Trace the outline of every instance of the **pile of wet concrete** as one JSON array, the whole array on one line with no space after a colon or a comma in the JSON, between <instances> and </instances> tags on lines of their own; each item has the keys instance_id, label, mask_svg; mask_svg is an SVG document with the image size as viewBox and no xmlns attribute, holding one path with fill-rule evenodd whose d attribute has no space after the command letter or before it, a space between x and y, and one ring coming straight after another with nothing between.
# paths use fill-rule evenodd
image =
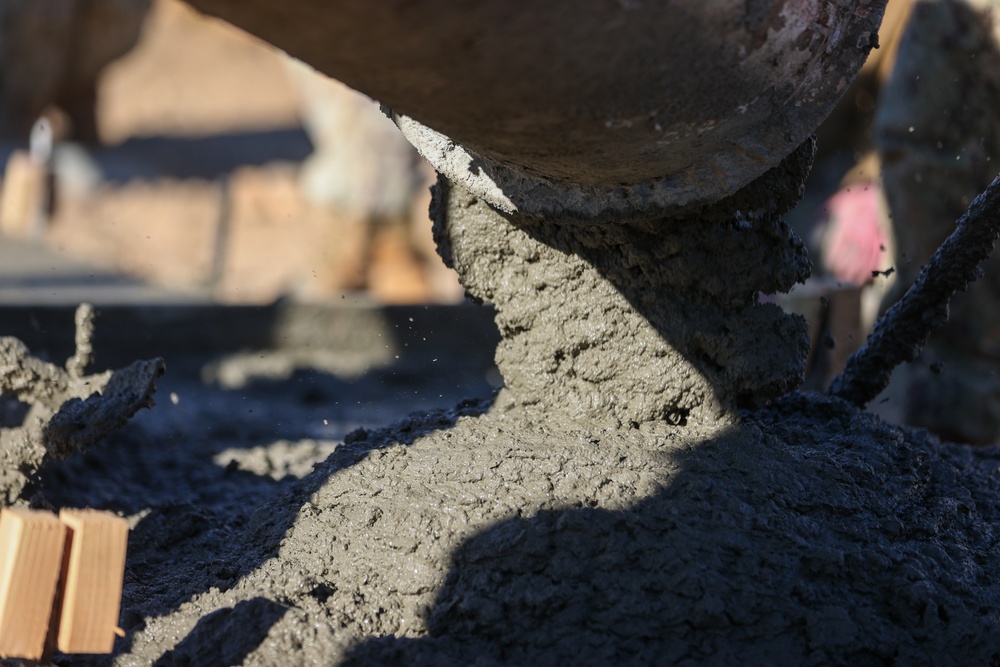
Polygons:
<instances>
[{"instance_id":1,"label":"pile of wet concrete","mask_svg":"<svg viewBox=\"0 0 1000 667\"><path fill-rule=\"evenodd\" d=\"M988 664L1000 650L997 628L1000 450L942 443L927 434L887 424L837 399L795 393L718 426L580 421L501 406L484 380L495 334L474 309L394 310L389 321L372 312L221 312L198 308L107 309L96 338L98 359L140 353L146 344L165 350L168 372L159 380L158 405L88 451L46 467L24 495L38 505L99 507L126 514L132 524L119 640L111 664L709 664ZM37 330L35 346L58 358L69 348L70 310L49 308L11 318ZM330 355L350 341L372 368L336 376ZM217 323L243 321L228 340L192 334L199 321ZM376 339L402 330L390 343L404 358L388 362ZM106 664L108 657L57 656L56 664ZM469 345L464 364L438 355L461 341ZM164 330L188 331L186 350L157 336ZM108 343L127 331L132 348ZM280 319L286 334L271 338Z\"/></svg>"},{"instance_id":2,"label":"pile of wet concrete","mask_svg":"<svg viewBox=\"0 0 1000 667\"><path fill-rule=\"evenodd\" d=\"M779 219L798 198L813 155L808 137L874 44L883 2L798 5L794 15L778 2L770 14L738 3L595 3L573 11L575 31L538 31L537 25L562 25L567 7L557 2L508 22L494 20L499 3L433 4L371 16L369 3L342 3L329 12L308 1L266 5L199 0L393 105L397 124L443 174L432 208L439 251L474 299L494 304L504 389L480 400L446 401L381 429L360 428L319 438L319 422L362 385L304 388L295 374L260 394L245 379L264 369L250 353L231 358L213 378L239 377L223 400L216 387L190 382L171 391L171 404L84 455L46 469L33 490L37 503L106 505L130 514L133 527L116 664L877 664L989 664L1000 660L997 510L1000 450L940 443L926 434L886 424L838 398L794 393L809 345L805 324L756 296L788 289L809 274L804 246ZM322 18L322 40L294 29ZM492 58L455 58L455 47L474 54L479 46ZM580 38L609 29L620 30L614 40ZM341 33L359 50L330 48ZM559 88L586 75L592 86ZM677 90L692 91L676 109ZM655 52L662 68L646 67Z\"/></svg>"}]
</instances>

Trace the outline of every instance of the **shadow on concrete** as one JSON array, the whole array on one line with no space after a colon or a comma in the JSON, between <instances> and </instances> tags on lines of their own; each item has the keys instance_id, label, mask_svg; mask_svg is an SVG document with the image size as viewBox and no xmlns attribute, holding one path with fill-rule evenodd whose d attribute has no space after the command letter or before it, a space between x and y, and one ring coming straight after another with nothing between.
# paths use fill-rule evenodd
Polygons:
<instances>
[{"instance_id":1,"label":"shadow on concrete","mask_svg":"<svg viewBox=\"0 0 1000 667\"><path fill-rule=\"evenodd\" d=\"M152 667L175 667L209 665L240 664L265 639L271 626L285 614L288 608L265 598L258 597L240 602L231 608L219 609L201 618L195 628L173 649L167 652L154 663Z\"/></svg>"},{"instance_id":2,"label":"shadow on concrete","mask_svg":"<svg viewBox=\"0 0 1000 667\"><path fill-rule=\"evenodd\" d=\"M167 615L213 587L225 592L273 556L309 494L328 478L317 473L300 482L301 474L271 475L217 462L221 453L280 443L338 442L326 471L341 470L361 462L373 451L399 443L410 445L421 433L406 430L407 416L447 430L459 416L487 411L493 391L486 379L497 334L485 310L468 307L332 307L277 304L269 308L201 306L135 306L98 308L94 344L99 366L115 366L158 351L167 361L167 374L158 382L157 407L140 413L129 426L88 450L44 468L23 496L53 508L86 506L139 517L129 537L121 623L128 636L116 644L116 655L131 651L133 638L152 619ZM306 367L309 355L286 377L251 376L245 386L228 388L202 381L207 361L236 352L255 358L251 350L332 353L369 358L373 367L348 378ZM219 628L240 628L227 635L227 656L248 654L281 616L284 608L262 599L209 615L161 664L208 664L198 654ZM73 308L65 307L5 307L0 310L8 334L17 335L35 351L58 362L72 353ZM59 664L105 664L105 657L59 656ZM322 460L317 450L303 454ZM377 427L397 421L392 430ZM240 627L246 618L252 633Z\"/></svg>"},{"instance_id":3,"label":"shadow on concrete","mask_svg":"<svg viewBox=\"0 0 1000 667\"><path fill-rule=\"evenodd\" d=\"M619 511L585 506L510 518L480 530L453 551L447 578L425 616L426 637L375 636L356 647L342 665L610 665L993 664L1000 659L1000 613L989 607L992 564L998 562L993 537L1000 526L994 491L981 481L1000 463L1000 448L985 453L973 464L965 446L942 444L924 434L907 434L839 400L792 394L775 407L745 414L742 423L681 451L665 452L659 491Z\"/></svg>"}]
</instances>

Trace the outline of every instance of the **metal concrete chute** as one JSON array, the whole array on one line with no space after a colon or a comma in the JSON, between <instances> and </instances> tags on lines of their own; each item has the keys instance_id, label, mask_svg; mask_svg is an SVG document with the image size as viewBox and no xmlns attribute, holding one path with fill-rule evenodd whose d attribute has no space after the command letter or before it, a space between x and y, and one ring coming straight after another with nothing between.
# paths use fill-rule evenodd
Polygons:
<instances>
[{"instance_id":1,"label":"metal concrete chute","mask_svg":"<svg viewBox=\"0 0 1000 667\"><path fill-rule=\"evenodd\" d=\"M440 172L503 210L534 215L562 215L599 220L622 219L656 209L668 212L709 204L737 191L776 165L805 140L828 114L875 44L884 1L763 0L749 4L741 1L567 0L533 3L504 0L427 0L419 2L246 2L242 0L193 0L193 6L226 19L377 100L397 114L404 131Z\"/></svg>"}]
</instances>

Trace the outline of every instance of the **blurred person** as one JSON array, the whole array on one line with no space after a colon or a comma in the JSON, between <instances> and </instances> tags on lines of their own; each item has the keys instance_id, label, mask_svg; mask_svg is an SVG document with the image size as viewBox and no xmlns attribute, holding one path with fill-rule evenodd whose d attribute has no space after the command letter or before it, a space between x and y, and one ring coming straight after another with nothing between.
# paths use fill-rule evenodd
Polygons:
<instances>
[{"instance_id":1,"label":"blurred person","mask_svg":"<svg viewBox=\"0 0 1000 667\"><path fill-rule=\"evenodd\" d=\"M901 36L912 8L913 0L892 0L888 5L879 32L879 47L872 51L861 71L829 117L817 131L816 177L812 184L827 192L834 191L820 207L812 240L819 259L819 270L846 286L867 287L862 322L870 329L893 277L877 281L874 272L885 272L894 262L894 240L881 180L881 163L873 137L873 122L881 90L893 69Z\"/></svg>"},{"instance_id":2,"label":"blurred person","mask_svg":"<svg viewBox=\"0 0 1000 667\"><path fill-rule=\"evenodd\" d=\"M996 2L986 0L920 0L915 3L901 38L895 66L881 91L873 122L875 141L882 164L882 181L898 246L896 269L900 278L890 302L908 288L975 197L991 182L1000 168L1000 62ZM901 402L904 420L953 440L984 443L1000 440L1000 260L995 255L986 263L983 277L952 299L948 324L933 334L920 359L897 370L890 392Z\"/></svg>"},{"instance_id":3,"label":"blurred person","mask_svg":"<svg viewBox=\"0 0 1000 667\"><path fill-rule=\"evenodd\" d=\"M879 47L871 52L863 68L824 123L817 130L817 155L801 202L785 219L809 245L814 262L813 277L806 287L784 299L787 307L809 318L813 336L806 386L820 390L841 371L850 354L859 347L877 318L886 294L895 280L894 238L880 176L881 167L873 136L872 121L882 85L891 72L898 42L912 4L910 0L891 0L879 30Z\"/></svg>"},{"instance_id":4,"label":"blurred person","mask_svg":"<svg viewBox=\"0 0 1000 667\"><path fill-rule=\"evenodd\" d=\"M822 207L813 239L820 271L845 285L863 286L861 327L867 331L878 312L888 307L912 285L921 269L954 228L954 223L1000 170L1000 64L996 2L988 0L892 0L880 31L880 45L819 133L818 176L841 180ZM953 297L949 324L934 334L918 361L897 369L887 396L898 412L891 416L957 441L988 443L1000 440L1000 261L995 256L987 262L985 275L965 293ZM895 282L880 277L890 268Z\"/></svg>"},{"instance_id":5,"label":"blurred person","mask_svg":"<svg viewBox=\"0 0 1000 667\"><path fill-rule=\"evenodd\" d=\"M820 211L811 245L817 250L821 271L835 281L839 286L861 288L860 309L858 338L871 330L887 293L895 282L894 256L895 240L890 224L887 206L879 174L879 163L874 153L869 153L858 165L844 176L837 192L826 200Z\"/></svg>"}]
</instances>

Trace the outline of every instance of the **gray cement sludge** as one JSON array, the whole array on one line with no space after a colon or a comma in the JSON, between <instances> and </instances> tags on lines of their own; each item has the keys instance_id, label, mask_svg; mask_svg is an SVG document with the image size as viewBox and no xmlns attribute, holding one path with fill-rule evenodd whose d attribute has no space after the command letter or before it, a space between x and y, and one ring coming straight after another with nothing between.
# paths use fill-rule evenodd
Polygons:
<instances>
[{"instance_id":1,"label":"gray cement sludge","mask_svg":"<svg viewBox=\"0 0 1000 667\"><path fill-rule=\"evenodd\" d=\"M740 383L761 375L728 373L733 363L699 366L661 340L651 356L617 359L626 375L603 375L583 365L546 370L505 352L520 316L549 328L529 334L558 345L573 339L574 304L558 302L546 321L516 302L538 292L559 294L561 281L572 282L595 311L613 299L612 318L626 318L630 300L580 271L580 247L551 252L491 221L499 239L526 257L549 251L546 262L526 271L511 270L510 255L469 254L486 266L465 270L471 290L488 299L507 290L496 317L509 339L499 347L498 363L515 381L493 399L411 417L383 430L353 432L303 480L267 481L239 470L204 467L204 477L188 480L185 502L155 501L158 491L131 487L129 501L139 512L132 541L122 625L129 632L112 664L349 664L502 665L591 664L988 664L1000 654L998 602L1000 450L941 443L926 434L889 425L837 399L783 392L784 382L758 384L748 393ZM620 404L595 404L586 391L620 380L624 391L664 358L663 385L633 392ZM795 241L765 216L749 225L726 226L745 250L784 237L794 257ZM240 418L234 407L227 432L201 433L190 452L221 447L215 440L254 441L260 418ZM157 487L170 486L172 453L148 460L138 452L116 475L163 476ZM451 261L461 262L461 226L442 245ZM295 414L278 390L271 399L271 420ZM741 287L725 306L753 311ZM743 347L749 358L774 351L776 344ZM693 397L682 420L671 397ZM792 365L763 364L780 378L789 376ZM756 392L761 407L738 410ZM597 329L613 343L625 334ZM701 307L719 309L719 302L702 297ZM86 664L83 658L66 657L64 664ZM579 399L559 401L559 389ZM127 432L118 446L135 446ZM721 274L706 261L706 276Z\"/></svg>"},{"instance_id":2,"label":"gray cement sludge","mask_svg":"<svg viewBox=\"0 0 1000 667\"><path fill-rule=\"evenodd\" d=\"M234 402L216 415L199 404L223 399L202 387L188 387L181 405L196 404L183 427L146 422L108 442L105 449L51 468L48 493L56 503L95 499L130 512L134 523L122 623L128 634L109 661L116 665L177 664L525 665L568 664L989 664L1000 659L998 559L1000 450L943 444L921 432L891 426L836 399L792 393L804 353L802 324L756 302L756 292L786 289L808 272L801 248L776 217L797 195L802 173L794 159L722 206L673 213L695 222L661 221L654 235L643 236L644 219L616 229L578 228L552 220L506 218L457 188L439 199L440 245L478 299L495 300L503 339L496 359L509 385L492 400L414 416L384 430L354 432L305 478L276 480L210 462L225 445L257 443L268 429ZM302 409L275 387L265 418L287 421ZM586 218L609 222L592 211L633 211L631 191L624 206L585 200ZM116 483L74 495L89 475L103 474ZM63 665L107 661L63 656ZM557 198L556 210L573 209L573 201Z\"/></svg>"}]
</instances>

